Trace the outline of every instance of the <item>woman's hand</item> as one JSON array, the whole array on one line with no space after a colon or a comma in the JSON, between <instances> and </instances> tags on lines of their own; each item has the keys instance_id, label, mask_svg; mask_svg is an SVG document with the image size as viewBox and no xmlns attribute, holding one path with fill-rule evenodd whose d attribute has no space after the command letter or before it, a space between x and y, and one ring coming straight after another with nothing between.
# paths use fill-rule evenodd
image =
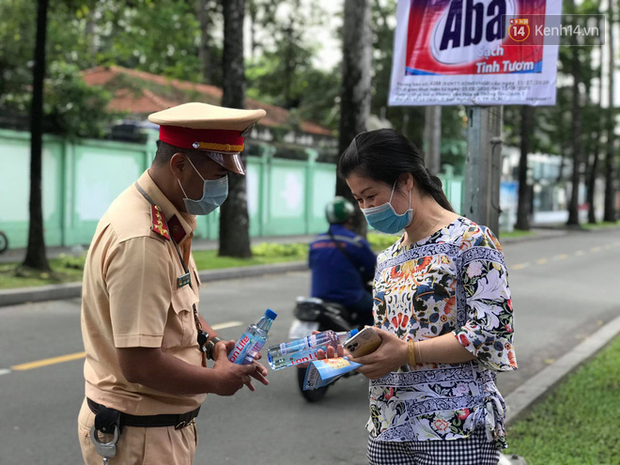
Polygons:
<instances>
[{"instance_id":1,"label":"woman's hand","mask_svg":"<svg viewBox=\"0 0 620 465\"><path fill-rule=\"evenodd\" d=\"M342 357L348 354L340 344L339 344L335 350L332 346L327 346L327 351L320 349L317 352L317 358L320 360L330 358ZM294 365L298 368L307 368L310 362L297 365ZM312 334L318 334L320 331L313 331Z\"/></svg>"},{"instance_id":2,"label":"woman's hand","mask_svg":"<svg viewBox=\"0 0 620 465\"><path fill-rule=\"evenodd\" d=\"M357 370L369 379L378 379L396 370L403 365L407 364L408 360L408 344L390 332L374 327L374 329L381 338L382 342L378 349L367 355L356 358L350 358L351 361L364 365Z\"/></svg>"}]
</instances>

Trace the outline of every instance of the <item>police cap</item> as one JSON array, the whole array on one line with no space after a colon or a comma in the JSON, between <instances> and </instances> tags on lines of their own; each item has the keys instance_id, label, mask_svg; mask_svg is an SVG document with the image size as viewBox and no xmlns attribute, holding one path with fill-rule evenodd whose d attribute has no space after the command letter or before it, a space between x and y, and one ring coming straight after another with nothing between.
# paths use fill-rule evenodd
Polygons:
<instances>
[{"instance_id":1,"label":"police cap","mask_svg":"<svg viewBox=\"0 0 620 465\"><path fill-rule=\"evenodd\" d=\"M176 147L204 151L206 155L228 170L232 172L244 175L246 171L241 160L240 154L244 148L244 139L253 125L267 114L263 109L251 110L245 110L228 108L196 102L190 102L151 114L148 118L151 122L160 125L159 139L164 142Z\"/></svg>"}]
</instances>

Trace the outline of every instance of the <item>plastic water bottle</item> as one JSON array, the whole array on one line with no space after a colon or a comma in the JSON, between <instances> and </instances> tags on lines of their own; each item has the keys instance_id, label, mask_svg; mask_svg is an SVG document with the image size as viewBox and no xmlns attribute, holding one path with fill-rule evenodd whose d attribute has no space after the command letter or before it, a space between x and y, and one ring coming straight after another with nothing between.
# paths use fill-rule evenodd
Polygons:
<instances>
[{"instance_id":1,"label":"plastic water bottle","mask_svg":"<svg viewBox=\"0 0 620 465\"><path fill-rule=\"evenodd\" d=\"M279 370L288 367L310 362L318 359L317 354L318 350L326 350L328 346L336 347L357 333L357 328L350 331L337 332L329 330L292 341L273 346L268 349L268 358L269 364L273 370Z\"/></svg>"},{"instance_id":2,"label":"plastic water bottle","mask_svg":"<svg viewBox=\"0 0 620 465\"><path fill-rule=\"evenodd\" d=\"M277 315L274 311L267 309L263 317L256 323L249 325L246 330L239 339L235 347L229 355L228 360L236 364L249 364L253 362L255 358L267 341L269 331L273 322Z\"/></svg>"}]
</instances>

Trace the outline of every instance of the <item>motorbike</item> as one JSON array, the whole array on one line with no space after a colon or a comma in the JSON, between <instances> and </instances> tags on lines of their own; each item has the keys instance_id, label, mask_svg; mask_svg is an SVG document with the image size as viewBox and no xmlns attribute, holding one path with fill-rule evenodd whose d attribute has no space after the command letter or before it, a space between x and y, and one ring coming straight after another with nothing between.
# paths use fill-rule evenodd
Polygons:
<instances>
[{"instance_id":1,"label":"motorbike","mask_svg":"<svg viewBox=\"0 0 620 465\"><path fill-rule=\"evenodd\" d=\"M350 312L342 305L317 298L298 297L294 311L294 319L289 332L289 338L293 340L302 338L309 335L314 331L332 330L337 332L342 331L349 331L355 328L361 329L363 325L358 322L358 315ZM307 368L297 368L297 374L298 386L303 397L310 402L316 402L322 399L332 384L313 390L303 390ZM357 370L344 374L343 378L357 375Z\"/></svg>"}]
</instances>

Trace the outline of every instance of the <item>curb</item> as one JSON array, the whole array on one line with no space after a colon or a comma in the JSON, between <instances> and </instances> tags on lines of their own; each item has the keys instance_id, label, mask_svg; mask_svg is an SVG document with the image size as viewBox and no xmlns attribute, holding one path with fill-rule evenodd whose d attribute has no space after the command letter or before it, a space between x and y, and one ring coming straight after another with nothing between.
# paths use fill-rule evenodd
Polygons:
<instances>
[{"instance_id":1,"label":"curb","mask_svg":"<svg viewBox=\"0 0 620 465\"><path fill-rule=\"evenodd\" d=\"M67 283L69 284L50 285L27 288L22 288L0 291L0 307L16 305L31 302L77 298L81 296L82 287L82 283ZM287 263L280 263L269 265L260 265L244 267L229 268L213 270L204 270L198 272L199 277L202 282L209 282L233 279L237 279L272 274L278 274L297 271L304 271L308 269L307 262L291 262Z\"/></svg>"},{"instance_id":2,"label":"curb","mask_svg":"<svg viewBox=\"0 0 620 465\"><path fill-rule=\"evenodd\" d=\"M67 299L81 296L82 283L66 283L68 284L49 285L26 288L22 288L12 289L4 291L0 291L0 307L5 306L17 305L29 302L36 302L41 301Z\"/></svg>"},{"instance_id":3,"label":"curb","mask_svg":"<svg viewBox=\"0 0 620 465\"><path fill-rule=\"evenodd\" d=\"M594 356L612 340L620 334L620 315L605 325L580 344L564 355L552 365L545 368L524 383L504 398L507 405L506 423L509 425L520 419L531 410L533 406L544 399L548 393L570 373L579 366Z\"/></svg>"}]
</instances>

